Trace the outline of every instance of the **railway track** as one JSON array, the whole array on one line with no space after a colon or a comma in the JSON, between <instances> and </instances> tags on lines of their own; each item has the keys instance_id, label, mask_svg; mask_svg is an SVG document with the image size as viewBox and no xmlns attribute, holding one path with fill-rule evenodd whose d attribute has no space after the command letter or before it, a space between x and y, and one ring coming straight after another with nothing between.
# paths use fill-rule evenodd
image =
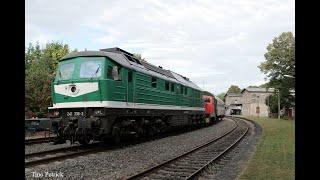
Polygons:
<instances>
[{"instance_id":1,"label":"railway track","mask_svg":"<svg viewBox=\"0 0 320 180\"><path fill-rule=\"evenodd\" d=\"M77 146L62 148L51 150L27 154L25 156L25 167L29 167L38 165L42 164L46 164L55 161L67 159L79 156L106 150L113 148L114 147L107 147L98 143L94 143L96 144L92 144L85 146Z\"/></svg>"},{"instance_id":2,"label":"railway track","mask_svg":"<svg viewBox=\"0 0 320 180\"><path fill-rule=\"evenodd\" d=\"M236 125L235 127L221 136L199 146L187 152L153 167L149 168L129 177L123 177L122 179L173 179L193 179L199 175L203 170L211 164L219 159L235 146L239 142L244 138L247 133L249 129L247 123L240 119L236 118L231 118L235 121Z\"/></svg>"},{"instance_id":3,"label":"railway track","mask_svg":"<svg viewBox=\"0 0 320 180\"><path fill-rule=\"evenodd\" d=\"M68 147L39 152L27 154L25 154L25 167L30 167L42 164L47 164L54 161L57 161L88 154L104 151L109 150L120 148L129 145L133 145L139 143L146 142L151 140L164 138L170 136L188 132L189 130L182 130L180 131L169 132L167 133L161 134L157 136L151 137L146 137L142 138L138 141L126 141L122 142L119 144L111 144L95 143L96 145L91 144L87 146L78 146ZM38 143L40 143L41 139L39 139ZM43 142L47 142L49 141L41 141Z\"/></svg>"},{"instance_id":4,"label":"railway track","mask_svg":"<svg viewBox=\"0 0 320 180\"><path fill-rule=\"evenodd\" d=\"M36 144L44 143L53 141L55 137L47 137L45 138L28 139L25 139L25 145L29 145Z\"/></svg>"}]
</instances>

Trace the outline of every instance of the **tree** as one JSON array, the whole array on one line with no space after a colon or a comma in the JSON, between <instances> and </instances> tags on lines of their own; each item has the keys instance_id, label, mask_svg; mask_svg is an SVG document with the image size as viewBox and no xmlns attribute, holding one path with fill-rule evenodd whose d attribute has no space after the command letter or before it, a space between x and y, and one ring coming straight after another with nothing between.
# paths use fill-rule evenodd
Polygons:
<instances>
[{"instance_id":1,"label":"tree","mask_svg":"<svg viewBox=\"0 0 320 180\"><path fill-rule=\"evenodd\" d=\"M272 87L276 89L280 90L280 94L281 98L280 97L281 106L287 107L292 105L294 101L294 97L290 95L290 90L295 90L295 78L291 78L295 76L295 38L291 32L283 32L280 36L273 39L272 43L267 46L267 51L264 55L266 60L258 66L260 69L266 76L269 81L266 86L266 88Z\"/></svg>"},{"instance_id":2,"label":"tree","mask_svg":"<svg viewBox=\"0 0 320 180\"><path fill-rule=\"evenodd\" d=\"M227 93L240 93L241 91L241 90L238 86L234 85L231 85L228 90Z\"/></svg>"},{"instance_id":3,"label":"tree","mask_svg":"<svg viewBox=\"0 0 320 180\"><path fill-rule=\"evenodd\" d=\"M265 83L258 86L261 88L265 88L269 87L268 81L267 83Z\"/></svg>"},{"instance_id":4,"label":"tree","mask_svg":"<svg viewBox=\"0 0 320 180\"><path fill-rule=\"evenodd\" d=\"M25 105L26 113L30 114L34 114L40 117L45 117L47 113L47 108L52 105L51 96L51 82L54 78L56 69L57 68L58 60L70 52L68 45L58 42L46 43L45 48L41 49L38 42L34 46L31 42L25 52Z\"/></svg>"},{"instance_id":5,"label":"tree","mask_svg":"<svg viewBox=\"0 0 320 180\"><path fill-rule=\"evenodd\" d=\"M272 43L267 46L267 51L264 55L266 61L261 63L259 67L262 72L265 73L270 80L269 84L274 85L284 83L283 79L284 80L289 82L285 84L290 88L294 88L294 78L290 78L283 75L295 76L295 39L290 31L285 33L283 33L278 37L274 38Z\"/></svg>"},{"instance_id":6,"label":"tree","mask_svg":"<svg viewBox=\"0 0 320 180\"><path fill-rule=\"evenodd\" d=\"M275 94L271 95L270 96L266 98L265 103L268 107L269 106L271 114L272 113L278 113L278 96L275 92ZM285 107L289 107L288 104L291 101L289 97L289 100L286 95L282 95L284 96L280 96L280 109L284 108Z\"/></svg>"},{"instance_id":7,"label":"tree","mask_svg":"<svg viewBox=\"0 0 320 180\"><path fill-rule=\"evenodd\" d=\"M270 96L266 98L265 103L268 107L269 106L271 114L272 113L277 113L278 111L278 99L277 95L273 94L275 95L270 95Z\"/></svg>"}]
</instances>

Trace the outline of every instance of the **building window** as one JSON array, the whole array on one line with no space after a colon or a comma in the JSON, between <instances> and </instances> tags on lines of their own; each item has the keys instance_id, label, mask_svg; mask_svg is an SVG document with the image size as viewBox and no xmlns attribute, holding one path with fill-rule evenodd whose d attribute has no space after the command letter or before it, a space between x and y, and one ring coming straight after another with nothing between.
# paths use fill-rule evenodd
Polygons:
<instances>
[{"instance_id":1,"label":"building window","mask_svg":"<svg viewBox=\"0 0 320 180\"><path fill-rule=\"evenodd\" d=\"M174 92L174 83L171 83L171 92Z\"/></svg>"},{"instance_id":2,"label":"building window","mask_svg":"<svg viewBox=\"0 0 320 180\"><path fill-rule=\"evenodd\" d=\"M168 91L169 91L170 86L169 88L169 82L166 81L165 84L165 90Z\"/></svg>"},{"instance_id":3,"label":"building window","mask_svg":"<svg viewBox=\"0 0 320 180\"><path fill-rule=\"evenodd\" d=\"M155 88L157 87L157 79L154 77L152 77L151 80L151 86Z\"/></svg>"}]
</instances>

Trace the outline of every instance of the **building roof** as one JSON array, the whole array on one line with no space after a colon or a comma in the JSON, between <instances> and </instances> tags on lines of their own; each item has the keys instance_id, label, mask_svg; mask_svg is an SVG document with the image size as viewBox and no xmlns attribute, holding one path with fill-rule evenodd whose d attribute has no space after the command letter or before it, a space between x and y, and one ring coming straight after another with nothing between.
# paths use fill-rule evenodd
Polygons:
<instances>
[{"instance_id":1,"label":"building roof","mask_svg":"<svg viewBox=\"0 0 320 180\"><path fill-rule=\"evenodd\" d=\"M216 97L216 98L219 103L219 104L223 104L224 105L225 104L223 100L222 100L218 97Z\"/></svg>"},{"instance_id":2,"label":"building roof","mask_svg":"<svg viewBox=\"0 0 320 180\"><path fill-rule=\"evenodd\" d=\"M231 97L240 97L243 95L239 93L226 93L224 97L228 96Z\"/></svg>"},{"instance_id":3,"label":"building roof","mask_svg":"<svg viewBox=\"0 0 320 180\"><path fill-rule=\"evenodd\" d=\"M173 82L202 91L202 89L194 83L187 78L183 76L173 72L169 70L166 70L161 67L158 67L149 63L141 61L133 57L131 53L128 52L116 47L116 48L101 49L100 51L87 51L73 52L61 58L60 61L63 61L71 58L78 57L86 57L90 56L101 57L107 57L113 60L123 66L127 68L132 69L145 74L163 79L169 81Z\"/></svg>"},{"instance_id":4,"label":"building roof","mask_svg":"<svg viewBox=\"0 0 320 180\"><path fill-rule=\"evenodd\" d=\"M244 91L253 92L265 92L263 93L270 92L274 92L274 88L268 88L270 89L265 88L261 88L251 87L249 88L245 88L241 91L241 95Z\"/></svg>"}]
</instances>

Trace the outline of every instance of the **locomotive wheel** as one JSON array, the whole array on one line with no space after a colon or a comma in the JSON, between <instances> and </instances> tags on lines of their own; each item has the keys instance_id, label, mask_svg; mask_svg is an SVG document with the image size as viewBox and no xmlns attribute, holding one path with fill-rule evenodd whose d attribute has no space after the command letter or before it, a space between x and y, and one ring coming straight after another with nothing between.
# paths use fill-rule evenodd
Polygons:
<instances>
[{"instance_id":1,"label":"locomotive wheel","mask_svg":"<svg viewBox=\"0 0 320 180\"><path fill-rule=\"evenodd\" d=\"M85 129L80 130L80 133L78 128L75 133L75 137L79 140L78 141L81 145L85 145L89 144L90 140L90 136L88 136Z\"/></svg>"},{"instance_id":2,"label":"locomotive wheel","mask_svg":"<svg viewBox=\"0 0 320 180\"><path fill-rule=\"evenodd\" d=\"M79 142L81 145L85 145L89 144L90 141L86 136L82 138L79 140Z\"/></svg>"},{"instance_id":3,"label":"locomotive wheel","mask_svg":"<svg viewBox=\"0 0 320 180\"><path fill-rule=\"evenodd\" d=\"M66 142L63 135L63 129L60 127L59 127L57 132L57 136L54 140L54 143L52 144L62 144Z\"/></svg>"},{"instance_id":4,"label":"locomotive wheel","mask_svg":"<svg viewBox=\"0 0 320 180\"><path fill-rule=\"evenodd\" d=\"M121 141L120 133L117 131L115 131L113 139L116 144L119 144Z\"/></svg>"}]
</instances>

